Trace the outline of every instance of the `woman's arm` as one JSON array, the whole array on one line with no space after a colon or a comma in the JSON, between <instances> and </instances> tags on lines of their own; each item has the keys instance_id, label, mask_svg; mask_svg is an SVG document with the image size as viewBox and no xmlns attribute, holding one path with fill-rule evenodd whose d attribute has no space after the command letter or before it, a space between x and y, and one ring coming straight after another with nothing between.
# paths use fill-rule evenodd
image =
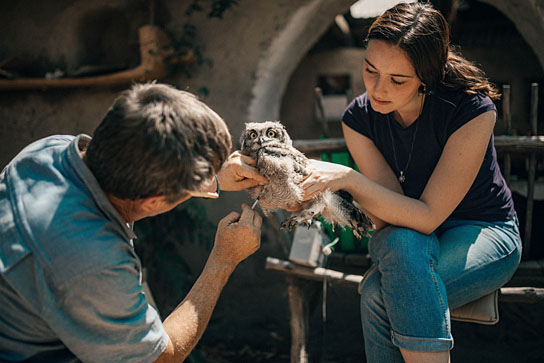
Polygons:
<instances>
[{"instance_id":1,"label":"woman's arm","mask_svg":"<svg viewBox=\"0 0 544 363\"><path fill-rule=\"evenodd\" d=\"M344 137L349 151L361 173L373 181L389 189L398 193L403 194L403 192L399 182L391 168L386 161L382 154L371 139L357 132L348 126L342 123ZM388 223L378 218L371 212L365 209L365 212L375 224L377 230L385 227Z\"/></svg>"},{"instance_id":2,"label":"woman's arm","mask_svg":"<svg viewBox=\"0 0 544 363\"><path fill-rule=\"evenodd\" d=\"M474 118L451 135L446 144L438 163L429 180L419 200L404 196L399 191L400 185L394 186L392 171L388 171L378 161L377 166L368 164L380 160L373 154L378 150L373 150L364 139L360 139L353 135L346 136L350 150L363 175L347 167L313 162L314 173L302 183L307 197L328 188L334 191L341 189L348 191L369 213L380 220L390 224L411 228L425 234L431 233L450 215L466 194L474 181L481 166L495 122L495 111L488 111Z\"/></svg>"}]
</instances>

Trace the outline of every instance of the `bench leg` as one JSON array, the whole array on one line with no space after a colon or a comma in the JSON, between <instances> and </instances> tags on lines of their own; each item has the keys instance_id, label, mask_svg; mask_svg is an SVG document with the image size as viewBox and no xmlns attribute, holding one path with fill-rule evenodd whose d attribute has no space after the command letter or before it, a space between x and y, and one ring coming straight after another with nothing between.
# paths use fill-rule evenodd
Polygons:
<instances>
[{"instance_id":1,"label":"bench leg","mask_svg":"<svg viewBox=\"0 0 544 363\"><path fill-rule=\"evenodd\" d=\"M310 361L309 346L309 323L311 311L314 311L316 297L320 290L320 284L290 276L286 276L287 292L289 302L290 316L291 342L291 363L307 363Z\"/></svg>"}]
</instances>

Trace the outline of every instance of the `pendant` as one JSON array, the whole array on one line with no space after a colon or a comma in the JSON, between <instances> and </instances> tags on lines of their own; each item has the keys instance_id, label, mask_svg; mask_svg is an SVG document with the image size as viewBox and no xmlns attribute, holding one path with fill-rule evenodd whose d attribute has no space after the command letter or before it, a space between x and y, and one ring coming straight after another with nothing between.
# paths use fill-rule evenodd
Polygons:
<instances>
[{"instance_id":1,"label":"pendant","mask_svg":"<svg viewBox=\"0 0 544 363\"><path fill-rule=\"evenodd\" d=\"M404 183L406 179L406 178L403 171L400 171L400 175L399 175L398 179L400 183Z\"/></svg>"}]
</instances>

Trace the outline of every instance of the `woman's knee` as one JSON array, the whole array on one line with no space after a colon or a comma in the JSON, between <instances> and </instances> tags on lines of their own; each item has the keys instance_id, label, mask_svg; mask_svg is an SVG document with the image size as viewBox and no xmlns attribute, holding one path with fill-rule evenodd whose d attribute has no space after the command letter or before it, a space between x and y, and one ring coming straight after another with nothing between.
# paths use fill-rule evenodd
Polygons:
<instances>
[{"instance_id":1,"label":"woman's knee","mask_svg":"<svg viewBox=\"0 0 544 363\"><path fill-rule=\"evenodd\" d=\"M402 264L409 263L414 260L414 263L420 263L421 259L428 260L430 254L432 259L437 259L438 251L438 244L433 242L433 235L426 235L418 232L412 229L399 227L389 226L374 235L371 239L369 248L372 258L378 263L385 261L389 261L396 264L400 263Z\"/></svg>"}]
</instances>

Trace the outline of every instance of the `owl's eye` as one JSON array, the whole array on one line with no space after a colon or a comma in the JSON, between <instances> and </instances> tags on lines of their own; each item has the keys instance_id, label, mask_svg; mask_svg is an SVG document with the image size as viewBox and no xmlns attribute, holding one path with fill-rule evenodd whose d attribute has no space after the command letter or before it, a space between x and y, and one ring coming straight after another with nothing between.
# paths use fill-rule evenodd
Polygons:
<instances>
[{"instance_id":1,"label":"owl's eye","mask_svg":"<svg viewBox=\"0 0 544 363\"><path fill-rule=\"evenodd\" d=\"M254 131L250 131L248 135L250 139L253 139L257 137L257 133Z\"/></svg>"},{"instance_id":2,"label":"owl's eye","mask_svg":"<svg viewBox=\"0 0 544 363\"><path fill-rule=\"evenodd\" d=\"M267 136L271 138L277 137L276 136L276 131L275 131L271 129L270 128L267 132Z\"/></svg>"}]
</instances>

